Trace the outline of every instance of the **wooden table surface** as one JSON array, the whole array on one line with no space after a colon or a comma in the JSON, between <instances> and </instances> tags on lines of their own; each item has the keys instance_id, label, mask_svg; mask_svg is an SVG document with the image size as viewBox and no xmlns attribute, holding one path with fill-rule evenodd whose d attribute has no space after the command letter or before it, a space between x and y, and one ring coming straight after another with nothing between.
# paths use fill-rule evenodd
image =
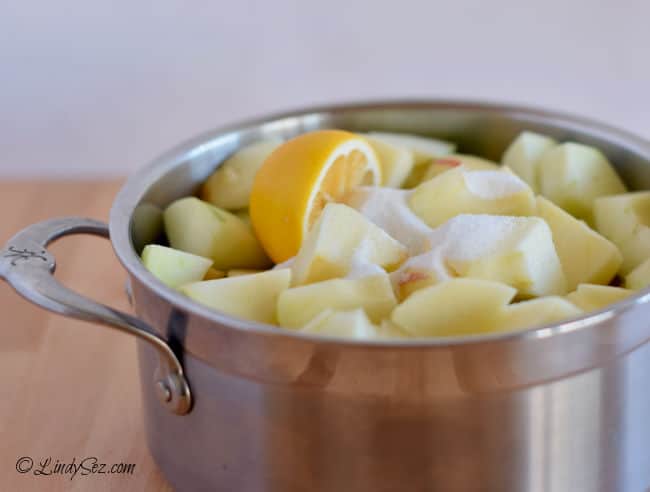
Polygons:
<instances>
[{"instance_id":1,"label":"wooden table surface","mask_svg":"<svg viewBox=\"0 0 650 492\"><path fill-rule=\"evenodd\" d=\"M2 326L0 334L0 491L108 491L170 491L170 487L157 469L147 450L143 428L135 345L132 337L108 328L50 314L20 298L6 283L0 281L0 302ZM81 215L106 221L112 201L120 185L117 181L93 182L43 182L0 182L0 208L3 212L0 224L0 243L4 244L14 233L29 224L55 216ZM69 286L95 299L123 310L130 310L124 291L125 273L112 251L109 241L97 237L75 236L56 243L50 248L57 260L57 277ZM32 457L36 469L39 462L51 457L50 469L57 459L64 464L95 456L100 464L134 463L133 474L98 474L74 477L58 474L34 476L33 472L17 473L16 464L20 457ZM26 460L19 466L28 466Z\"/></svg>"}]
</instances>

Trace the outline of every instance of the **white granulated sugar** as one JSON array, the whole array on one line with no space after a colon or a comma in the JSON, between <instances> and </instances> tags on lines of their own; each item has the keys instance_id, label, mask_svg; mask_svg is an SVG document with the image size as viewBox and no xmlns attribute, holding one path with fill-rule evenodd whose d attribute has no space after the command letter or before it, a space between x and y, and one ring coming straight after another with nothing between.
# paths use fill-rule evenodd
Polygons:
<instances>
[{"instance_id":1,"label":"white granulated sugar","mask_svg":"<svg viewBox=\"0 0 650 492\"><path fill-rule=\"evenodd\" d=\"M378 265L368 261L370 254L370 250L373 246L369 240L363 240L354 251L351 258L348 267L348 272L345 278L352 279L358 279L379 274L386 274L385 270Z\"/></svg>"},{"instance_id":2,"label":"white granulated sugar","mask_svg":"<svg viewBox=\"0 0 650 492\"><path fill-rule=\"evenodd\" d=\"M346 203L357 210L368 219L406 247L410 255L419 254L428 248L427 236L431 232L431 228L412 212L408 205L407 201L411 191L384 187L359 187L352 191L346 198Z\"/></svg>"},{"instance_id":3,"label":"white granulated sugar","mask_svg":"<svg viewBox=\"0 0 650 492\"><path fill-rule=\"evenodd\" d=\"M393 282L399 282L404 280L415 271L420 272L425 272L437 282L454 276L447 265L447 261L470 261L511 249L525 233L535 219L528 217L519 217L473 214L461 214L449 220L429 233L429 239L430 249L422 254L409 258L392 276Z\"/></svg>"},{"instance_id":4,"label":"white granulated sugar","mask_svg":"<svg viewBox=\"0 0 650 492\"><path fill-rule=\"evenodd\" d=\"M430 277L434 278L437 283L452 277L452 273L447 267L445 263L444 253L444 249L439 247L430 250L424 253L410 258L400 266L400 268L391 274L391 280L394 285L398 285L408 280L413 272L427 272Z\"/></svg>"},{"instance_id":5,"label":"white granulated sugar","mask_svg":"<svg viewBox=\"0 0 650 492\"><path fill-rule=\"evenodd\" d=\"M504 244L514 240L521 235L528 226L530 219L523 217L488 215L478 214L461 214L449 220L437 228L431 231L429 238L432 249L439 248L443 249L443 257L458 260L472 260L492 253L502 248Z\"/></svg>"},{"instance_id":6,"label":"white granulated sugar","mask_svg":"<svg viewBox=\"0 0 650 492\"><path fill-rule=\"evenodd\" d=\"M479 170L477 171L464 171L463 176L466 186L469 192L481 198L488 199L496 199L508 196L517 193L526 189L527 185L517 176L508 172L496 170Z\"/></svg>"}]
</instances>

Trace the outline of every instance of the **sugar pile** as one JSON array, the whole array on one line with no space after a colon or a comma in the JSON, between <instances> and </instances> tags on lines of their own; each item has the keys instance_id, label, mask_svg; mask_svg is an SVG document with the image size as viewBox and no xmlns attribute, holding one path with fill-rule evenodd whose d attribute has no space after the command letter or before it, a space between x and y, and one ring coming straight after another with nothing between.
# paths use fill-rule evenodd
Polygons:
<instances>
[{"instance_id":1,"label":"sugar pile","mask_svg":"<svg viewBox=\"0 0 650 492\"><path fill-rule=\"evenodd\" d=\"M438 247L430 250L424 253L410 258L400 266L400 268L391 273L391 281L394 286L398 286L409 281L414 278L414 274L418 274L426 271L426 277L430 278L436 283L452 278L453 274L447 266L445 261L444 252L444 248ZM416 278L420 275L415 275Z\"/></svg>"},{"instance_id":2,"label":"sugar pile","mask_svg":"<svg viewBox=\"0 0 650 492\"><path fill-rule=\"evenodd\" d=\"M447 261L469 261L492 255L501 251L511 250L525 234L531 225L531 217L520 217L474 214L461 214L449 220L440 226L430 231L428 235L431 248L422 254L410 258L392 275L397 282L404 281L415 271L426 272L437 281L452 277L454 273L448 268Z\"/></svg>"},{"instance_id":3,"label":"sugar pile","mask_svg":"<svg viewBox=\"0 0 650 492\"><path fill-rule=\"evenodd\" d=\"M359 187L352 191L346 198L346 203L357 210L375 224L401 243L407 248L410 255L416 255L428 249L428 238L431 228L415 215L409 207L407 201L411 191L382 187Z\"/></svg>"},{"instance_id":4,"label":"sugar pile","mask_svg":"<svg viewBox=\"0 0 650 492\"><path fill-rule=\"evenodd\" d=\"M350 260L348 267L348 272L345 278L352 279L358 279L379 274L386 274L385 270L376 264L369 261L370 254L370 250L373 246L371 242L367 240L363 240L355 250Z\"/></svg>"},{"instance_id":5,"label":"sugar pile","mask_svg":"<svg viewBox=\"0 0 650 492\"><path fill-rule=\"evenodd\" d=\"M443 249L445 258L460 260L472 260L492 254L507 247L508 244L516 241L523 235L530 225L531 218L527 217L504 216L477 214L461 214L449 220L429 233L429 239L432 249Z\"/></svg>"}]
</instances>

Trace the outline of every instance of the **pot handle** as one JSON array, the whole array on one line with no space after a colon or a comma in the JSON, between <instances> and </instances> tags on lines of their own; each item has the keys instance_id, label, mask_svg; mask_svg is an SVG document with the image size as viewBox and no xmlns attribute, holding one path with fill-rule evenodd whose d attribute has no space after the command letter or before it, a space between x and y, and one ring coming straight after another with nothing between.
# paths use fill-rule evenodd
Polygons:
<instances>
[{"instance_id":1,"label":"pot handle","mask_svg":"<svg viewBox=\"0 0 650 492\"><path fill-rule=\"evenodd\" d=\"M14 236L0 252L0 277L5 279L19 294L36 305L62 315L106 325L136 336L145 341L158 351L160 358L159 367L154 377L156 393L163 405L175 414L184 415L190 411L192 404L192 396L181 363L168 344L140 319L91 300L69 289L56 280L53 275L56 265L54 257L47 251L46 246L60 237L76 234L90 234L109 238L109 230L106 224L88 218L66 217L48 220L29 226Z\"/></svg>"}]
</instances>

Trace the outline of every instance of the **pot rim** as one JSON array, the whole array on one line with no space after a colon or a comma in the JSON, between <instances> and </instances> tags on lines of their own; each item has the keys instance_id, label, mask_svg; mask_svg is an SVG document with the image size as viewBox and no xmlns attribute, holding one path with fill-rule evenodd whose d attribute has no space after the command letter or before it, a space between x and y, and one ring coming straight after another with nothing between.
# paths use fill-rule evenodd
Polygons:
<instances>
[{"instance_id":1,"label":"pot rim","mask_svg":"<svg viewBox=\"0 0 650 492\"><path fill-rule=\"evenodd\" d=\"M109 222L111 243L118 259L130 274L174 307L197 315L228 328L262 336L285 337L323 345L344 345L366 348L422 349L494 342L542 339L586 329L618 316L631 309L650 301L650 287L604 309L562 322L523 330L472 335L430 338L359 340L341 337L325 337L291 330L227 315L197 303L159 281L143 267L131 240L130 224L133 211L151 185L180 163L201 153L207 141L212 146L236 137L237 132L275 121L325 114L385 109L457 109L508 114L514 117L518 114L545 122L561 122L565 128L579 129L599 137L619 143L645 157L650 163L650 142L628 131L616 128L598 121L565 113L540 109L532 106L496 103L476 100L460 99L395 99L346 103L308 107L246 120L205 132L174 147L131 175L118 193L111 209Z\"/></svg>"}]
</instances>

